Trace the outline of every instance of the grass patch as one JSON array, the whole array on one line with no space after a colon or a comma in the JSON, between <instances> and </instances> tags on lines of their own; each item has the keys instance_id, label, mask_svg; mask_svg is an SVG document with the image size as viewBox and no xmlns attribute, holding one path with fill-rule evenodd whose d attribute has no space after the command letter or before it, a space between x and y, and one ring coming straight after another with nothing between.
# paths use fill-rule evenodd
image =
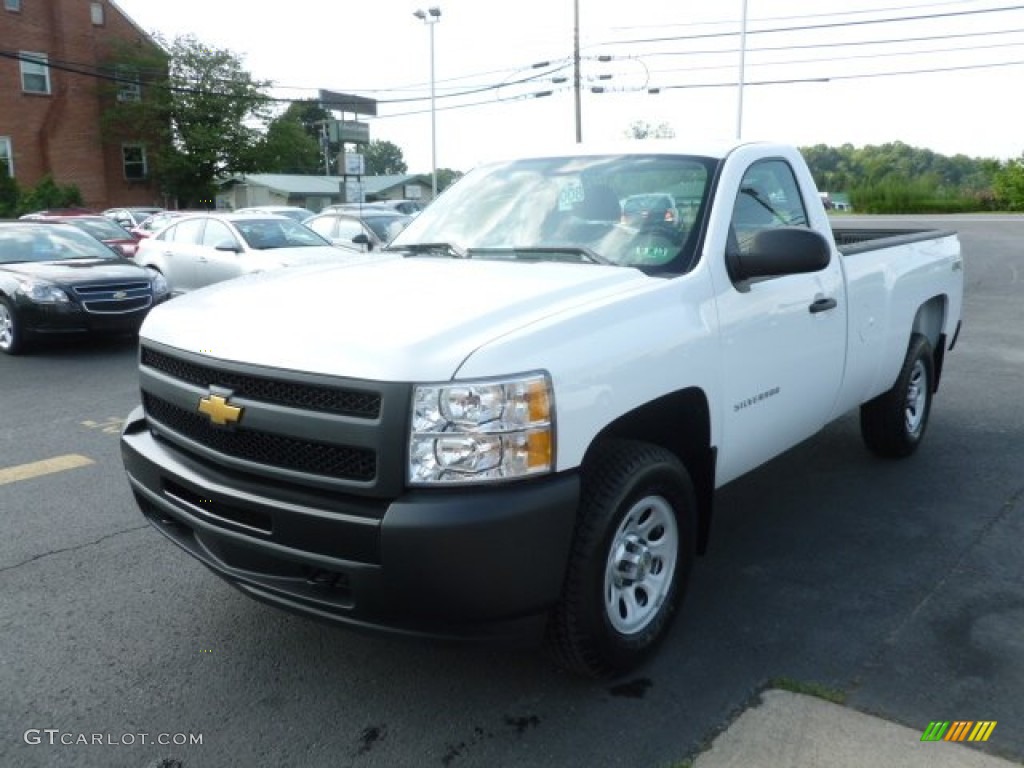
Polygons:
<instances>
[{"instance_id":1,"label":"grass patch","mask_svg":"<svg viewBox=\"0 0 1024 768\"><path fill-rule=\"evenodd\" d=\"M846 693L838 689L834 689L815 682L804 682L785 677L770 679L767 687L780 689L795 693L813 696L840 705L844 704L846 699Z\"/></svg>"}]
</instances>

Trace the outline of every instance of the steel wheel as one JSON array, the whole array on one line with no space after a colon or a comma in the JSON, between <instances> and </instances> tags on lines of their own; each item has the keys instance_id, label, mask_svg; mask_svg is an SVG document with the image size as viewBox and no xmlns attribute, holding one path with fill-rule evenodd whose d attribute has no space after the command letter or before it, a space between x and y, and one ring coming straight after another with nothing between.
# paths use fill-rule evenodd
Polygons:
<instances>
[{"instance_id":1,"label":"steel wheel","mask_svg":"<svg viewBox=\"0 0 1024 768\"><path fill-rule=\"evenodd\" d=\"M609 621L615 629L625 635L634 634L644 629L658 613L672 585L678 556L679 534L672 508L664 498L658 496L644 497L632 506L613 537L605 568L605 607Z\"/></svg>"},{"instance_id":2,"label":"steel wheel","mask_svg":"<svg viewBox=\"0 0 1024 768\"><path fill-rule=\"evenodd\" d=\"M924 422L928 393L928 376L923 360L917 359L914 365L909 378L906 396L905 415L906 428L908 433L915 436L920 432Z\"/></svg>"},{"instance_id":3,"label":"steel wheel","mask_svg":"<svg viewBox=\"0 0 1024 768\"><path fill-rule=\"evenodd\" d=\"M13 309L7 299L0 298L0 352L13 355L18 353L23 348L20 329L17 318Z\"/></svg>"},{"instance_id":4,"label":"steel wheel","mask_svg":"<svg viewBox=\"0 0 1024 768\"><path fill-rule=\"evenodd\" d=\"M934 387L934 363L932 350L927 338L919 334L913 334L901 371L891 389L861 406L860 418L862 436L868 448L879 456L895 458L908 456L914 452L922 440L927 427Z\"/></svg>"}]
</instances>

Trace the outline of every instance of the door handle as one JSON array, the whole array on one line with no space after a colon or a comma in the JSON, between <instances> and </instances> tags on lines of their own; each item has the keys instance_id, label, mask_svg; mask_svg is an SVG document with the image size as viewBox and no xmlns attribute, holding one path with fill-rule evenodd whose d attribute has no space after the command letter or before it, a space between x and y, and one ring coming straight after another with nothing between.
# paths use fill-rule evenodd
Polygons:
<instances>
[{"instance_id":1,"label":"door handle","mask_svg":"<svg viewBox=\"0 0 1024 768\"><path fill-rule=\"evenodd\" d=\"M809 307L810 313L814 314L830 310L837 307L837 301L833 298L819 298L812 303Z\"/></svg>"}]
</instances>

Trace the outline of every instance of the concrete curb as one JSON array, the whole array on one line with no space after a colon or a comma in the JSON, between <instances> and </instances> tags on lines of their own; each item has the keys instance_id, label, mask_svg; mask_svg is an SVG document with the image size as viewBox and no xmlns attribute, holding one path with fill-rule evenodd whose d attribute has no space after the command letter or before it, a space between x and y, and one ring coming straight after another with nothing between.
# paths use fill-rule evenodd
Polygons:
<instances>
[{"instance_id":1,"label":"concrete curb","mask_svg":"<svg viewBox=\"0 0 1024 768\"><path fill-rule=\"evenodd\" d=\"M840 768L892 766L909 768L1020 768L1018 764L980 752L962 743L921 741L922 732L857 712L815 697L772 689L761 694L762 704L748 709L726 730L715 739L710 750L698 756L694 768L750 768L756 766L803 768ZM998 738L998 727L992 735Z\"/></svg>"}]
</instances>

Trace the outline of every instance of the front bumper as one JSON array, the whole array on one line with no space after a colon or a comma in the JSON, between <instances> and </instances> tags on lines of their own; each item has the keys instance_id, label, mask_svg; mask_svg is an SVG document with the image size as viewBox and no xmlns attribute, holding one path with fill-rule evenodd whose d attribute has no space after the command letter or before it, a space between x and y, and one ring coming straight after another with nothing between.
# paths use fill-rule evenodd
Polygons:
<instances>
[{"instance_id":1,"label":"front bumper","mask_svg":"<svg viewBox=\"0 0 1024 768\"><path fill-rule=\"evenodd\" d=\"M367 499L331 491L296 493L263 478L204 465L150 433L140 407L130 415L121 438L122 458L141 511L158 530L233 585L253 597L295 612L357 627L442 638L494 638L520 642L538 640L549 611L560 596L573 533L579 492L579 477L572 473L489 488L407 491L394 500Z\"/></svg>"},{"instance_id":2,"label":"front bumper","mask_svg":"<svg viewBox=\"0 0 1024 768\"><path fill-rule=\"evenodd\" d=\"M87 312L78 303L41 304L24 300L19 301L16 308L19 319L26 333L36 336L89 333L137 333L148 312L155 306L169 299L169 294L155 298L151 306L121 313L108 313L100 314Z\"/></svg>"}]
</instances>

